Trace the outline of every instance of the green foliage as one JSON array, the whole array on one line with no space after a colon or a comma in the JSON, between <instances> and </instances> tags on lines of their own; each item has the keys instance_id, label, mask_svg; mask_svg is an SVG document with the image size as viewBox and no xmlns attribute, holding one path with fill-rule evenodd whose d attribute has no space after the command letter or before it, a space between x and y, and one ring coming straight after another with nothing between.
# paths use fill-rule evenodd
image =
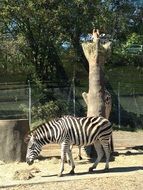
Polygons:
<instances>
[{"instance_id":1,"label":"green foliage","mask_svg":"<svg viewBox=\"0 0 143 190\"><path fill-rule=\"evenodd\" d=\"M53 21L55 24L54 10L54 6L52 11L49 12L51 1L46 9L46 1L36 1L32 0L22 1L16 1L6 0L2 2L0 17L1 15L1 22L3 23L1 32L3 39L2 38L3 45L6 41L8 44L5 49L5 46L2 46L6 53L6 59L1 61L6 62L10 71L14 69L8 66L14 65L15 71L20 70L22 71L20 65L20 61L25 66L25 70L28 71L27 64L30 68L30 73L36 73L41 80L50 79L56 78L61 71L60 61L58 60L58 56L56 52L54 36L55 37ZM14 48L17 51L13 52ZM18 59L18 64L15 63ZM11 46L11 42L14 44ZM17 65L19 66L17 70Z\"/></svg>"},{"instance_id":2,"label":"green foliage","mask_svg":"<svg viewBox=\"0 0 143 190\"><path fill-rule=\"evenodd\" d=\"M46 103L43 105L42 105L39 103L36 107L35 105L32 109L32 115L33 121L34 119L36 122L37 119L44 120L42 121L47 120L57 117L55 116L59 116L59 108L57 104L55 103L57 102L51 101L47 103Z\"/></svg>"},{"instance_id":3,"label":"green foliage","mask_svg":"<svg viewBox=\"0 0 143 190\"><path fill-rule=\"evenodd\" d=\"M63 115L66 115L68 107L67 106L66 102L62 101L50 101L44 104L43 105L39 103L38 105L32 107L32 127L36 126L38 121L38 123L39 123L47 121L55 118L60 117Z\"/></svg>"},{"instance_id":4,"label":"green foliage","mask_svg":"<svg viewBox=\"0 0 143 190\"><path fill-rule=\"evenodd\" d=\"M125 52L126 48L129 47L131 46L129 45L135 44L142 45L143 43L143 36L140 35L136 33L131 33L131 34L127 36L127 38L126 42L122 44L122 51Z\"/></svg>"},{"instance_id":5,"label":"green foliage","mask_svg":"<svg viewBox=\"0 0 143 190\"><path fill-rule=\"evenodd\" d=\"M122 41L118 41L114 43L113 44L113 51L111 56L108 62L109 62L111 68L112 67L125 66L130 65L138 67L142 67L143 66L142 63L143 54L136 54L128 53L127 48L128 48L133 44L143 45L143 36L133 32L127 36L126 35L126 40Z\"/></svg>"},{"instance_id":6,"label":"green foliage","mask_svg":"<svg viewBox=\"0 0 143 190\"><path fill-rule=\"evenodd\" d=\"M68 112L68 106L66 102L67 101L58 100L56 101L50 101L46 103L43 104L39 103L36 105L32 106L31 115L32 113L32 124L31 126L32 128L37 126L37 125L46 121L48 121L55 118L60 117L63 115L66 115ZM29 109L25 106L27 105L21 104L19 107L22 112L27 115L28 115L29 111Z\"/></svg>"},{"instance_id":7,"label":"green foliage","mask_svg":"<svg viewBox=\"0 0 143 190\"><path fill-rule=\"evenodd\" d=\"M75 0L67 1L63 0L59 1L35 0L23 0L19 1L13 0L2 0L1 5L0 15L1 29L0 33L1 37L1 44L4 44L0 46L2 56L1 61L2 62L1 66L2 70L6 70L13 73L18 72L24 73L23 71L27 74L33 76L34 72L42 80L68 80L64 70L62 61L64 61L61 56L62 51L60 47L62 42L66 40L70 42L73 46L73 49L75 53L75 59L80 61L87 69L86 63L85 66L82 58L82 52L79 40L80 35L89 33L95 27L99 28L101 32L112 34L112 37L122 39L125 34L126 36L126 31L132 31L132 27L129 27L129 20L131 19L134 9L131 5L122 1L118 4L113 1L107 0L103 2L99 0L95 1L89 1ZM70 58L68 58L68 67L72 66Z\"/></svg>"}]
</instances>

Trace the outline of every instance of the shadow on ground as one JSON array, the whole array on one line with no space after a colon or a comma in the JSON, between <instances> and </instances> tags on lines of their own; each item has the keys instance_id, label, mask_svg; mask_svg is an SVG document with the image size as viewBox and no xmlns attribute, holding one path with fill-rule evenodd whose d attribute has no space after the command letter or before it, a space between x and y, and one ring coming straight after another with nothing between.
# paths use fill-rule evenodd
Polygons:
<instances>
[{"instance_id":1,"label":"shadow on ground","mask_svg":"<svg viewBox=\"0 0 143 190\"><path fill-rule=\"evenodd\" d=\"M138 145L140 146L127 147L127 149L131 149L138 150L140 151L143 150L143 145ZM143 152L142 151L142 153L143 153Z\"/></svg>"},{"instance_id":2,"label":"shadow on ground","mask_svg":"<svg viewBox=\"0 0 143 190\"><path fill-rule=\"evenodd\" d=\"M121 155L129 156L132 155L142 155L143 153L143 145L138 145L140 146L127 147L123 150L125 150L125 152L120 152L116 151L112 153L113 157L115 157ZM137 152L134 152L135 149Z\"/></svg>"},{"instance_id":3,"label":"shadow on ground","mask_svg":"<svg viewBox=\"0 0 143 190\"><path fill-rule=\"evenodd\" d=\"M120 167L110 168L108 172L103 170L96 170L91 173L87 172L82 172L76 173L73 175L73 174L71 175L70 173L66 174L63 174L63 176L79 176L90 174L94 175L95 174L113 173L123 173L136 171L141 170L143 170L143 167L141 166L135 166L133 167ZM53 175L49 175L41 176L42 177L54 177L58 175L54 174L51 174Z\"/></svg>"}]
</instances>

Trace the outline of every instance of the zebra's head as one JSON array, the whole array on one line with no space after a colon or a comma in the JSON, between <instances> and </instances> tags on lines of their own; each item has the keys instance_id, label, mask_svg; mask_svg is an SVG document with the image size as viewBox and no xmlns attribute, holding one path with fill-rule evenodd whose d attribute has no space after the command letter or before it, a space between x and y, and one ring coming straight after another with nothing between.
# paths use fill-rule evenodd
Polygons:
<instances>
[{"instance_id":1,"label":"zebra's head","mask_svg":"<svg viewBox=\"0 0 143 190\"><path fill-rule=\"evenodd\" d=\"M40 144L39 144L37 139L36 138L34 134L33 133L30 137L29 135L29 140L27 148L26 160L27 164L32 165L34 161L38 156L41 150L41 148ZM28 141L28 138L27 139Z\"/></svg>"}]
</instances>

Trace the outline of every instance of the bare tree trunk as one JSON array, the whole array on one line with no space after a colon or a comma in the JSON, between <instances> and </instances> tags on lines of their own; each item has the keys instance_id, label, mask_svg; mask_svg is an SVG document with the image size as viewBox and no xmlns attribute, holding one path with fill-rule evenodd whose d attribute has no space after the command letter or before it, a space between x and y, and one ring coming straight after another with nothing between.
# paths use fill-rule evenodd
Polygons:
<instances>
[{"instance_id":1,"label":"bare tree trunk","mask_svg":"<svg viewBox=\"0 0 143 190\"><path fill-rule=\"evenodd\" d=\"M99 47L99 38L97 38L96 42L90 43L92 42L87 42L82 44L83 50L88 61L89 65L89 89L88 93L85 93L85 91L82 95L87 105L87 116L97 116L101 115L105 117L105 113L104 94L104 88L105 90L104 84L104 80L102 75L102 71L101 64L102 66L101 57L101 53Z\"/></svg>"},{"instance_id":2,"label":"bare tree trunk","mask_svg":"<svg viewBox=\"0 0 143 190\"><path fill-rule=\"evenodd\" d=\"M104 79L102 70L102 66L105 62L106 55L107 51L110 47L110 43L109 43L102 45L100 43L99 34L97 30L97 32L93 31L93 35L95 35L93 39L93 42L86 42L82 44L82 47L87 60L88 60L89 66L89 88L88 93L84 92L82 94L84 100L87 105L87 116L101 116L109 118L110 113L111 109L111 105L109 106L107 106L105 101L106 101L105 95L106 95L104 83ZM110 108L109 109L109 110L106 109Z\"/></svg>"}]
</instances>

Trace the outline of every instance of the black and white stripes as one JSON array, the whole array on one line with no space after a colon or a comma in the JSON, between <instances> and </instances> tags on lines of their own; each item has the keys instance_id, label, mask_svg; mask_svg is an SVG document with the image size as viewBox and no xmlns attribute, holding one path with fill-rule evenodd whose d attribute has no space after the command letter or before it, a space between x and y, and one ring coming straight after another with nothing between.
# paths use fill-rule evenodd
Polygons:
<instances>
[{"instance_id":1,"label":"black and white stripes","mask_svg":"<svg viewBox=\"0 0 143 190\"><path fill-rule=\"evenodd\" d=\"M60 176L61 176L63 171L64 171L64 161L66 153L70 161L72 169L70 173L74 173L74 169L75 167L70 148L70 145L85 146L87 146L93 143L97 152L97 158L95 162L91 168L88 170L91 171L97 166L103 155L103 152L102 147L103 147L106 157L106 162L105 169L109 169L109 160L110 154L109 143L112 131L111 125L110 122L106 119L102 117L80 117L64 116L64 117L50 121L41 125L33 131L32 135L29 142L27 150L27 154L26 158L28 164L32 164L34 159L37 157L41 150L42 146L48 143L56 143L61 144L61 169L59 175Z\"/></svg>"}]
</instances>

